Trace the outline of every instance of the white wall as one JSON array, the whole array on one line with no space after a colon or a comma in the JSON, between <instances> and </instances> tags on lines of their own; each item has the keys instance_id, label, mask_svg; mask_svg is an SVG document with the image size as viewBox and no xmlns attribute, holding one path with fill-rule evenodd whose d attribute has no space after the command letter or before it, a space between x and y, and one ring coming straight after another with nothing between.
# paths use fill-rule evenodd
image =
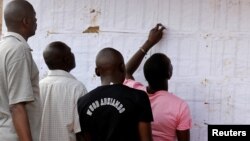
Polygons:
<instances>
[{"instance_id":1,"label":"white wall","mask_svg":"<svg viewBox=\"0 0 250 141\"><path fill-rule=\"evenodd\" d=\"M191 141L207 141L207 124L250 124L250 107L249 103L250 99L250 79L249 75L250 71L250 52L249 48L250 30L250 0L143 0L54 0L30 0L37 12L38 24L37 34L28 41L34 50L33 53L34 58L38 65L41 73L41 79L46 74L47 68L43 61L41 54L44 48L49 42L57 40L63 41L72 47L73 52L75 53L77 66L72 73L87 86L89 91L100 84L99 78L95 76L94 71L95 66L94 63L96 53L103 47L111 46L122 52L126 61L140 46L145 40L149 31L156 23L160 22L169 27L162 40L157 46L148 53L147 57L156 52L162 52L166 54L171 58L174 68L174 72L173 77L170 82L170 91L188 101L192 112L193 120L193 127L191 131ZM90 26L100 26L100 33L81 33ZM142 73L142 65L136 74L136 79L145 82ZM4 0L5 4L10 0Z\"/></svg>"},{"instance_id":2,"label":"white wall","mask_svg":"<svg viewBox=\"0 0 250 141\"><path fill-rule=\"evenodd\" d=\"M4 1L0 0L0 13L2 12L3 8L3 2ZM0 27L2 27L2 16L4 15L0 14L0 23ZM0 35L2 32L2 28L0 28Z\"/></svg>"}]
</instances>

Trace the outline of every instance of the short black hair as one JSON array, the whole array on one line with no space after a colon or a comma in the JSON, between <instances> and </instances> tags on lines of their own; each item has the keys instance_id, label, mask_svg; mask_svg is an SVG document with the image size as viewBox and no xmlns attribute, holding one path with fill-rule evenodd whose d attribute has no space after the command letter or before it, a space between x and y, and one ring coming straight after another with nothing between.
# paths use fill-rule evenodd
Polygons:
<instances>
[{"instance_id":1,"label":"short black hair","mask_svg":"<svg viewBox=\"0 0 250 141\"><path fill-rule=\"evenodd\" d=\"M56 69L60 68L57 66L63 63L61 62L64 60L61 60L62 58L65 54L67 50L67 48L69 48L66 44L60 41L54 41L56 42L52 42L49 44L47 46L43 53L43 55L46 65L47 63L48 68L54 70L52 69Z\"/></svg>"},{"instance_id":2,"label":"short black hair","mask_svg":"<svg viewBox=\"0 0 250 141\"><path fill-rule=\"evenodd\" d=\"M172 74L172 67L170 59L164 54L160 53L155 53L146 61L143 68L144 74L144 75L146 79L149 83L155 83L163 81L170 78Z\"/></svg>"}]
</instances>

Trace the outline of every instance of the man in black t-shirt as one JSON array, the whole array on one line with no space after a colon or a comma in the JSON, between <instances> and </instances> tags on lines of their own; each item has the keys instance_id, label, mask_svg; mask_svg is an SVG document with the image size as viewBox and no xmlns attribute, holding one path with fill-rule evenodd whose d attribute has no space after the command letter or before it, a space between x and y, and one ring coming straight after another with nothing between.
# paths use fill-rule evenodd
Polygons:
<instances>
[{"instance_id":1,"label":"man in black t-shirt","mask_svg":"<svg viewBox=\"0 0 250 141\"><path fill-rule=\"evenodd\" d=\"M123 84L125 77L125 67L123 58L120 52L112 48L103 48L98 54L96 60L96 74L101 77L102 86L98 87L82 97L78 101L78 109L82 134L85 140L98 141L151 141L152 139L150 122L153 121L153 118L149 100L147 94L142 91L133 89L128 87Z\"/></svg>"}]
</instances>

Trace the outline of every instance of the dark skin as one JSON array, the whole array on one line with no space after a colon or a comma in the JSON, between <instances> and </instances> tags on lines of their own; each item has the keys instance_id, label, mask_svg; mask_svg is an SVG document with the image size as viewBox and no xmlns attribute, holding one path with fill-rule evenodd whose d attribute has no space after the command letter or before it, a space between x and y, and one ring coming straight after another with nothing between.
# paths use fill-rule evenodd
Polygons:
<instances>
[{"instance_id":1,"label":"dark skin","mask_svg":"<svg viewBox=\"0 0 250 141\"><path fill-rule=\"evenodd\" d=\"M163 34L163 30L166 28L161 24L157 24L155 28L153 28L150 32L147 40L143 45L141 48L146 52L149 50L157 43L161 40ZM126 78L128 79L132 79L134 80L133 74L137 69L141 63L146 53L139 49L129 60L126 65ZM147 89L147 93L151 94L161 90L168 90L168 78L169 80L172 74L172 70L169 70L169 73L171 73L170 77L163 80L157 82L157 87L152 84L148 83ZM190 130L176 130L176 133L178 141L189 141L190 139ZM165 64L168 65L170 64ZM166 59L168 59L167 57Z\"/></svg>"},{"instance_id":2,"label":"dark skin","mask_svg":"<svg viewBox=\"0 0 250 141\"><path fill-rule=\"evenodd\" d=\"M147 90L148 94L152 94L158 91L163 90L168 91L168 80L171 78L172 74L172 65L170 60L166 55L159 53L155 53L157 54L154 54L154 56L156 55L160 59L158 63L158 64L161 63L162 67L161 66L160 70L164 70L164 74L161 74L161 77L159 77L163 79L161 79L157 78L158 77L153 75L155 74L153 74L151 72L150 76L151 76L158 79L150 80L149 78L148 83ZM168 69L165 68L167 67ZM146 79L146 76L145 77Z\"/></svg>"},{"instance_id":3,"label":"dark skin","mask_svg":"<svg viewBox=\"0 0 250 141\"><path fill-rule=\"evenodd\" d=\"M33 36L35 33L37 25L36 21L37 21L36 17L36 13L32 5L26 1L15 0L9 3L8 3L4 11L4 17L8 32L14 32L19 34L27 41L29 37Z\"/></svg>"},{"instance_id":4,"label":"dark skin","mask_svg":"<svg viewBox=\"0 0 250 141\"><path fill-rule=\"evenodd\" d=\"M143 49L143 51L139 49L129 60L126 65L126 78L130 79L134 79L133 77L133 73L136 71L144 57L146 53L147 52L156 44L161 40L163 34L163 30L166 28L160 24L157 24L150 32L148 38L142 46L141 49ZM144 51L146 52L143 52Z\"/></svg>"},{"instance_id":5,"label":"dark skin","mask_svg":"<svg viewBox=\"0 0 250 141\"><path fill-rule=\"evenodd\" d=\"M111 48L105 48L99 52L96 58L96 67L95 71L97 76L100 76L102 85L118 84L123 84L125 77L126 74L124 61L123 57L120 52L117 51ZM147 122L142 122L142 121L138 123L138 130L140 138L141 141L152 141L151 126L151 124ZM92 140L88 133L84 133L85 139L88 141Z\"/></svg>"},{"instance_id":6,"label":"dark skin","mask_svg":"<svg viewBox=\"0 0 250 141\"><path fill-rule=\"evenodd\" d=\"M15 0L17 1L12 1L6 5L6 7L4 11L4 17L8 31L10 32L14 32L19 34L27 41L29 37L33 36L35 34L36 26L36 22L35 13L34 9L32 5L26 1ZM20 141L32 141L32 138L30 128L29 121L27 113L26 108L25 109L26 102L22 102L10 105L11 117L12 115L13 123Z\"/></svg>"},{"instance_id":7,"label":"dark skin","mask_svg":"<svg viewBox=\"0 0 250 141\"><path fill-rule=\"evenodd\" d=\"M65 43L61 42L52 42L46 47L43 53L43 56L45 61L47 65L50 70L57 70L55 69L63 70L69 72L74 68L75 68L75 60L74 55L71 51L70 47L68 47Z\"/></svg>"},{"instance_id":8,"label":"dark skin","mask_svg":"<svg viewBox=\"0 0 250 141\"><path fill-rule=\"evenodd\" d=\"M122 55L118 52L117 52L110 48L106 48L106 49L101 50L98 54L96 58L96 72L97 76L100 76L102 85L109 85L110 83L117 84L122 84L125 78L125 68L124 61Z\"/></svg>"},{"instance_id":9,"label":"dark skin","mask_svg":"<svg viewBox=\"0 0 250 141\"><path fill-rule=\"evenodd\" d=\"M44 59L49 69L54 70L63 70L67 72L69 72L73 69L75 68L75 60L74 55L71 51L70 47L68 47L65 43L61 42L52 42L46 47L43 53ZM80 132L78 133L76 133L76 140L79 141L83 141L83 137L82 137Z\"/></svg>"}]
</instances>

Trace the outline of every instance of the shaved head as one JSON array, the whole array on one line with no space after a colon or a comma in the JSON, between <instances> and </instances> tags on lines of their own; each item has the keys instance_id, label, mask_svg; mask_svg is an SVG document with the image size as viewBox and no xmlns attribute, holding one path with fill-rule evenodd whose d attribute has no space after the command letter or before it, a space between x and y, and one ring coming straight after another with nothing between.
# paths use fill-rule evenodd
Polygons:
<instances>
[{"instance_id":1,"label":"shaved head","mask_svg":"<svg viewBox=\"0 0 250 141\"><path fill-rule=\"evenodd\" d=\"M4 13L4 17L6 24L7 27L15 26L19 24L23 19L23 18L27 17L34 12L33 6L28 2L24 0L14 0L7 4L7 6L5 8Z\"/></svg>"},{"instance_id":2,"label":"shaved head","mask_svg":"<svg viewBox=\"0 0 250 141\"><path fill-rule=\"evenodd\" d=\"M122 54L118 51L112 48L103 48L98 54L96 58L96 74L99 76L104 77L108 77L111 81L116 82L123 82L123 81L125 77L125 69L124 60Z\"/></svg>"},{"instance_id":3,"label":"shaved head","mask_svg":"<svg viewBox=\"0 0 250 141\"><path fill-rule=\"evenodd\" d=\"M124 62L123 59L123 58L120 52L112 48L105 48L101 50L98 54L96 58L96 66L101 67L112 67L116 65L118 65Z\"/></svg>"}]
</instances>

